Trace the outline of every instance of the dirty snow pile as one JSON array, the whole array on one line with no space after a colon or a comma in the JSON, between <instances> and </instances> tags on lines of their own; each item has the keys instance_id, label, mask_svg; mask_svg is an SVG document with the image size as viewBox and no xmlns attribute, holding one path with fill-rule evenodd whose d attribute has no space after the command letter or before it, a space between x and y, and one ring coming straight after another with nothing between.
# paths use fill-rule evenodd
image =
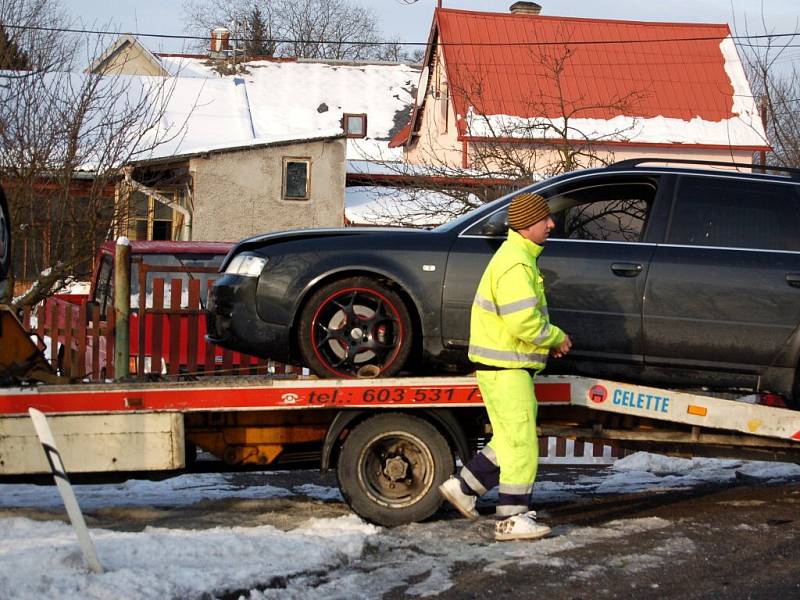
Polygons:
<instances>
[{"instance_id":1,"label":"dirty snow pile","mask_svg":"<svg viewBox=\"0 0 800 600\"><path fill-rule=\"evenodd\" d=\"M180 598L201 597L205 591L217 589L246 591L260 583L322 569L333 569L361 555L366 538L379 530L352 515L337 519L311 519L293 531L285 532L270 526L180 530L149 527L138 533L117 532L93 529L91 534L106 572L99 576L84 572L82 556L75 542L75 534L68 524L54 521L42 523L23 518L3 519L0 523L0 587L3 597L36 599L99 598Z\"/></svg>"},{"instance_id":2,"label":"dirty snow pile","mask_svg":"<svg viewBox=\"0 0 800 600\"><path fill-rule=\"evenodd\" d=\"M126 598L131 599L239 596L253 600L269 598L372 598L400 588L409 596L426 597L451 588L451 576L459 561L482 562L489 573L501 573L508 564L564 565L571 550L649 531L665 530L671 523L661 518L623 519L595 527L558 526L557 536L532 544L496 544L481 538L474 523L461 519L432 521L388 530L370 525L355 516L306 519L287 532L269 525L196 529L148 527L137 532L119 532L95 528L90 531L106 573L98 575L86 571L72 528L61 520L39 521L14 515L12 508L49 509L61 517L60 500L54 487L0 483L0 538L0 598L18 599ZM726 460L670 458L639 452L601 470L581 474L565 483L544 471L532 499L538 504L610 493L620 494L651 490L677 489L747 477L763 481L800 479L799 465ZM188 474L159 482L131 481L116 485L75 485L78 501L86 511L128 506L184 507L203 500L305 496L325 502L341 502L337 489L306 482L291 489L262 483L244 488L235 473ZM666 540L664 559L691 555L694 550L692 541L679 536ZM577 571L570 577L589 580L593 573Z\"/></svg>"}]
</instances>

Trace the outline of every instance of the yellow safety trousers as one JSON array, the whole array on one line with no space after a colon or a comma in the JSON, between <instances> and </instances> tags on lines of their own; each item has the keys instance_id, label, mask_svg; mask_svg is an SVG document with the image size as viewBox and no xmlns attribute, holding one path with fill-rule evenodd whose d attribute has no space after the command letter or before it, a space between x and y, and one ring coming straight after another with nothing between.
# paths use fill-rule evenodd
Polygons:
<instances>
[{"instance_id":1,"label":"yellow safety trousers","mask_svg":"<svg viewBox=\"0 0 800 600\"><path fill-rule=\"evenodd\" d=\"M488 445L495 452L500 470L500 481L501 489L509 486L531 486L535 480L538 466L538 438L536 425L537 411L538 407L534 389L533 378L527 371L520 369L509 369L493 371L477 370L476 375L479 388L492 425L493 436Z\"/></svg>"}]
</instances>

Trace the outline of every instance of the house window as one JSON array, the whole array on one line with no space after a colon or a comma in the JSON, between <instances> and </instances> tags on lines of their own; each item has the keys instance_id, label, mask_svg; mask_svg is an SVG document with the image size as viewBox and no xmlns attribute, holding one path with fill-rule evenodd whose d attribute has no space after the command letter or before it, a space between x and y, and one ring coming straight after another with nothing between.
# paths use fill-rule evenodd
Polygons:
<instances>
[{"instance_id":1,"label":"house window","mask_svg":"<svg viewBox=\"0 0 800 600\"><path fill-rule=\"evenodd\" d=\"M284 158L283 165L283 198L287 200L309 200L309 185L310 159Z\"/></svg>"},{"instance_id":2,"label":"house window","mask_svg":"<svg viewBox=\"0 0 800 600\"><path fill-rule=\"evenodd\" d=\"M173 227L175 223L175 217L173 209L168 205L157 200L153 197L140 192L134 192L129 195L128 208L128 238L135 240L174 240Z\"/></svg>"},{"instance_id":3,"label":"house window","mask_svg":"<svg viewBox=\"0 0 800 600\"><path fill-rule=\"evenodd\" d=\"M367 127L367 116L365 113L359 114L349 114L345 113L343 117L343 127L346 137L351 138L362 138L366 137Z\"/></svg>"},{"instance_id":4,"label":"house window","mask_svg":"<svg viewBox=\"0 0 800 600\"><path fill-rule=\"evenodd\" d=\"M438 100L439 109L438 130L441 135L447 133L448 125L449 92L449 88L447 82L443 82L440 86L440 94Z\"/></svg>"}]
</instances>

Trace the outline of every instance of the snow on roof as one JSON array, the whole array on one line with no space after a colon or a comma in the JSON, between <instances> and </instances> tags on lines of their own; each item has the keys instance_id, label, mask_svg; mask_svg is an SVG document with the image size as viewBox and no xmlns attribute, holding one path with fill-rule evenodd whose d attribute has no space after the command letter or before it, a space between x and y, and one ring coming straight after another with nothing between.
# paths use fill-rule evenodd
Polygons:
<instances>
[{"instance_id":1,"label":"snow on roof","mask_svg":"<svg viewBox=\"0 0 800 600\"><path fill-rule=\"evenodd\" d=\"M445 193L429 190L409 189L386 186L357 186L346 188L345 199L345 216L350 224L357 225L432 227L440 225L456 217L465 212L465 201L472 208L482 205L482 201L474 194L470 194L463 200Z\"/></svg>"},{"instance_id":2,"label":"snow on roof","mask_svg":"<svg viewBox=\"0 0 800 600\"><path fill-rule=\"evenodd\" d=\"M188 125L187 135L192 141L180 144L182 149L209 143L223 135L230 141L276 137L284 139L320 137L336 129L340 130L343 113L367 114L367 138L348 140L347 158L362 159L397 159L402 153L388 148L388 143L395 130L406 121L413 101L419 70L406 64L345 63L277 60L262 60L245 63L243 73L221 76L207 59L164 56L160 60L177 82L174 94L176 98L170 102L170 117L174 120L187 113L197 98L195 111Z\"/></svg>"},{"instance_id":3,"label":"snow on roof","mask_svg":"<svg viewBox=\"0 0 800 600\"><path fill-rule=\"evenodd\" d=\"M382 160L401 158L402 152L388 149L389 137L407 120L419 74L418 69L404 64L367 64L272 60L246 62L243 73L221 76L207 59L165 56L159 60L172 76L110 75L102 78L100 88L118 90L108 111L121 113L144 97L149 98L155 114L163 107L163 113L156 127L145 134L133 156L132 160L155 160L210 151L343 136L342 119L344 113L367 114L367 138L348 140L347 158ZM89 73L47 73L45 78L51 91L80 89L87 78L96 76ZM95 171L101 159L87 156L78 169ZM3 86L0 96L9 96L11 86Z\"/></svg>"},{"instance_id":4,"label":"snow on roof","mask_svg":"<svg viewBox=\"0 0 800 600\"><path fill-rule=\"evenodd\" d=\"M438 31L459 128L459 139L490 137L554 137L553 132L530 127L550 123L563 128L565 114L560 102L566 102L573 139L604 139L610 142L715 145L762 149L768 142L728 26L724 24L655 23L476 12L437 8L433 28ZM410 139L408 135L398 136L400 143ZM626 43L602 43L609 40L620 40ZM556 76L561 60L564 69Z\"/></svg>"}]
</instances>

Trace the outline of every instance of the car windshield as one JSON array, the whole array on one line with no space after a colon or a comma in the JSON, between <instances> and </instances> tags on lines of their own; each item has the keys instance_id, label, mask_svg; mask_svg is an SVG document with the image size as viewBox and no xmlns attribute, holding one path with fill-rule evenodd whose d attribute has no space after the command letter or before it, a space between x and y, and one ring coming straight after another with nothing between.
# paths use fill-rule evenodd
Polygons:
<instances>
[{"instance_id":1,"label":"car windshield","mask_svg":"<svg viewBox=\"0 0 800 600\"><path fill-rule=\"evenodd\" d=\"M433 231L444 232L455 229L470 222L480 215L491 211L511 195L519 193L519 191L516 191L511 194L508 194L496 200L490 202L480 207L474 209L433 229Z\"/></svg>"}]
</instances>

